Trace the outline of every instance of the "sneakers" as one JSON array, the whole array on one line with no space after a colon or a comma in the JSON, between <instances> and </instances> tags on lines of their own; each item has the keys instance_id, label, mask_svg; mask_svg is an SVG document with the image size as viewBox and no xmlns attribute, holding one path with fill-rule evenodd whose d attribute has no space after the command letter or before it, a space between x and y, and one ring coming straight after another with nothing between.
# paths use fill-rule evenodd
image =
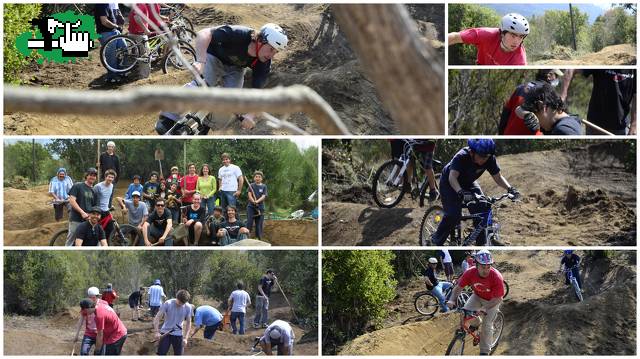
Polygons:
<instances>
[{"instance_id":1,"label":"sneakers","mask_svg":"<svg viewBox=\"0 0 640 359\"><path fill-rule=\"evenodd\" d=\"M254 329L259 329L260 327L260 325L256 323L254 323L253 326Z\"/></svg>"},{"instance_id":2,"label":"sneakers","mask_svg":"<svg viewBox=\"0 0 640 359\"><path fill-rule=\"evenodd\" d=\"M269 326L265 323L262 323L262 328L266 328Z\"/></svg>"}]
</instances>

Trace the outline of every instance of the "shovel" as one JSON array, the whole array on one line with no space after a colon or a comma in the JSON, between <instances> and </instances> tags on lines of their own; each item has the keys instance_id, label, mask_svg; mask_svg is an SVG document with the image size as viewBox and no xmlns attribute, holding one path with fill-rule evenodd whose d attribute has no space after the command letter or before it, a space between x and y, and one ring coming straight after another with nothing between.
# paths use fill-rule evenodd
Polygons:
<instances>
[{"instance_id":1,"label":"shovel","mask_svg":"<svg viewBox=\"0 0 640 359\"><path fill-rule=\"evenodd\" d=\"M246 176L244 176L245 181L248 183L248 187L250 192L252 193L254 200L256 200L258 199L256 195L251 186L251 184L248 180ZM252 204L256 211L256 214L253 215L254 218L262 215L262 213L258 207L257 208L257 204Z\"/></svg>"}]
</instances>

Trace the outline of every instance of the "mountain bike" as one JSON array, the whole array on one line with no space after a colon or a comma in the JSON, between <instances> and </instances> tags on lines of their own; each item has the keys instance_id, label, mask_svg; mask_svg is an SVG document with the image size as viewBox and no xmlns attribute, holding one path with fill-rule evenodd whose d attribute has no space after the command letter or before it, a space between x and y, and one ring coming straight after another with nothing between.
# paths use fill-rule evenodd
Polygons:
<instances>
[{"instance_id":1,"label":"mountain bike","mask_svg":"<svg viewBox=\"0 0 640 359\"><path fill-rule=\"evenodd\" d=\"M414 294L414 307L419 313L428 316L432 316L439 309L440 304L436 296L432 294L430 290L423 290L425 291L420 291ZM458 297L456 301L456 306L461 308L465 305L469 298L473 293L470 287L465 287L462 292ZM509 291L509 286L507 282L503 280L504 290L503 300L507 298ZM456 283L454 281L454 285L443 292L444 296L448 300Z\"/></svg>"},{"instance_id":2,"label":"mountain bike","mask_svg":"<svg viewBox=\"0 0 640 359\"><path fill-rule=\"evenodd\" d=\"M127 224L119 224L115 217L112 216L112 220L115 228L107 236L107 242L109 246L134 246L140 234L137 227ZM65 246L68 233L68 227L53 234L49 242L49 246ZM110 211L114 210L113 206Z\"/></svg>"},{"instance_id":3,"label":"mountain bike","mask_svg":"<svg viewBox=\"0 0 640 359\"><path fill-rule=\"evenodd\" d=\"M172 48L166 49L169 44L165 36L168 32L154 35L147 40L141 39L136 39L128 35L118 35L111 38L101 47L100 54L100 59L103 66L110 71L117 73L125 73L130 71L139 63L146 63L153 64L159 60L164 74L177 70L180 71L187 69L187 65L183 63L178 55ZM184 27L178 27L172 26L172 32L177 35L179 39L177 44L180 54L187 62L191 63L195 62L196 58L195 51L189 42L195 39L196 34ZM147 46L151 48L145 56L140 51Z\"/></svg>"},{"instance_id":4,"label":"mountain bike","mask_svg":"<svg viewBox=\"0 0 640 359\"><path fill-rule=\"evenodd\" d=\"M460 325L458 329L456 329L454 336L447 349L445 355L463 355L466 337L469 334L473 339L473 345L476 346L480 343L480 335L479 328L471 325L470 322L475 320L485 313L481 311L472 311L461 308L455 310L461 314L460 319ZM504 314L498 310L495 318L493 322L493 337L491 341L491 347L490 354L494 352L497 347L503 331L504 323Z\"/></svg>"},{"instance_id":5,"label":"mountain bike","mask_svg":"<svg viewBox=\"0 0 640 359\"><path fill-rule=\"evenodd\" d=\"M500 237L499 234L500 224L493 222L493 207L501 201L507 198L514 202L518 199L514 194L505 193L498 197L493 197L482 195L474 194L475 198L471 201L463 204L463 208L469 209L470 204L480 211L474 214L463 215L458 223L443 245L458 246L467 246L472 245L483 232L485 236L485 243L477 246L492 246L494 241L499 241ZM421 221L419 236L419 245L424 246L431 245L431 237L436 231L444 216L444 211L441 205L433 205L425 213ZM476 221L480 223L476 226L463 238L463 231L461 223L464 221Z\"/></svg>"},{"instance_id":6,"label":"mountain bike","mask_svg":"<svg viewBox=\"0 0 640 359\"><path fill-rule=\"evenodd\" d=\"M404 139L403 154L397 159L393 159L384 163L379 167L374 176L372 186L373 199L378 206L384 208L391 208L397 205L403 199L405 192L410 192L413 198L417 195L420 207L423 207L425 198L428 193L429 185L428 181L426 177L418 184L417 166L420 162L416 157L416 149L425 144L421 142L411 139ZM435 177L436 187L440 177L440 171L435 169L441 167L441 161L434 159L433 162ZM409 176L407 169L412 161L414 162L412 173L412 183L409 183ZM413 190L417 188L417 193Z\"/></svg>"},{"instance_id":7,"label":"mountain bike","mask_svg":"<svg viewBox=\"0 0 640 359\"><path fill-rule=\"evenodd\" d=\"M172 24L176 24L177 25L186 27L192 31L196 30L195 29L192 20L185 16L183 13L187 8L184 4L173 4L173 6L163 6L160 11L160 15L165 15L169 17Z\"/></svg>"},{"instance_id":8,"label":"mountain bike","mask_svg":"<svg viewBox=\"0 0 640 359\"><path fill-rule=\"evenodd\" d=\"M573 292L580 303L584 300L582 290L579 285L577 279L574 275L572 269L580 267L577 265L570 268L563 270L562 273L564 273L568 275L570 284L571 284Z\"/></svg>"}]
</instances>

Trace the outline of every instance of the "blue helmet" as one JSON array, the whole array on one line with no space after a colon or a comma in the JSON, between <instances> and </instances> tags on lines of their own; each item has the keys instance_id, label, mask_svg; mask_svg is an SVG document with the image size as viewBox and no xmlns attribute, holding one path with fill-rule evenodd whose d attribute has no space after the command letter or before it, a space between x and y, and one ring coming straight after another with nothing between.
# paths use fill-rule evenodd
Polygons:
<instances>
[{"instance_id":1,"label":"blue helmet","mask_svg":"<svg viewBox=\"0 0 640 359\"><path fill-rule=\"evenodd\" d=\"M564 250L564 253L565 255L569 254L573 254L574 251L572 250Z\"/></svg>"},{"instance_id":2,"label":"blue helmet","mask_svg":"<svg viewBox=\"0 0 640 359\"><path fill-rule=\"evenodd\" d=\"M477 263L486 265L487 264L493 264L493 259L491 253L487 250L479 250L475 255L475 260Z\"/></svg>"},{"instance_id":3,"label":"blue helmet","mask_svg":"<svg viewBox=\"0 0 640 359\"><path fill-rule=\"evenodd\" d=\"M476 153L480 154L491 155L495 154L496 145L493 139L485 139L481 138L479 139L468 139L467 143L469 148Z\"/></svg>"},{"instance_id":4,"label":"blue helmet","mask_svg":"<svg viewBox=\"0 0 640 359\"><path fill-rule=\"evenodd\" d=\"M161 283L160 279L156 279L155 281L154 279L154 285L160 285Z\"/></svg>"}]
</instances>

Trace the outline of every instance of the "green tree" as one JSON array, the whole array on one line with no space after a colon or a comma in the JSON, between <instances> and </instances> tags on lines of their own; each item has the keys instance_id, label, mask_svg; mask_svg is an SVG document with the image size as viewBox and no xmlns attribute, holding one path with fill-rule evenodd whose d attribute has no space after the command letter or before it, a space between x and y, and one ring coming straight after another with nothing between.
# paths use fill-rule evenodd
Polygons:
<instances>
[{"instance_id":1,"label":"green tree","mask_svg":"<svg viewBox=\"0 0 640 359\"><path fill-rule=\"evenodd\" d=\"M4 149L4 153L5 159L11 159L4 161L4 174L5 178L9 179L16 175L25 177L33 180L33 171L35 168L36 184L46 182L55 175L56 169L58 164L47 150L42 144L29 141L20 141L9 144L5 142Z\"/></svg>"},{"instance_id":2,"label":"green tree","mask_svg":"<svg viewBox=\"0 0 640 359\"><path fill-rule=\"evenodd\" d=\"M449 32L458 32L468 28L487 27L491 27L495 28L499 26L501 17L493 10L484 6L473 4L467 4L453 3L448 6ZM471 65L475 64L476 56L476 48L473 46L467 46L458 45L449 47L449 65Z\"/></svg>"},{"instance_id":3,"label":"green tree","mask_svg":"<svg viewBox=\"0 0 640 359\"><path fill-rule=\"evenodd\" d=\"M16 39L21 33L31 30L31 24L29 23L33 18L37 18L42 8L42 4L12 4L8 3L4 5L4 15L3 20L4 34L3 38L4 82L15 84L21 83L19 75L29 64L30 60L24 57L16 48Z\"/></svg>"}]
</instances>

